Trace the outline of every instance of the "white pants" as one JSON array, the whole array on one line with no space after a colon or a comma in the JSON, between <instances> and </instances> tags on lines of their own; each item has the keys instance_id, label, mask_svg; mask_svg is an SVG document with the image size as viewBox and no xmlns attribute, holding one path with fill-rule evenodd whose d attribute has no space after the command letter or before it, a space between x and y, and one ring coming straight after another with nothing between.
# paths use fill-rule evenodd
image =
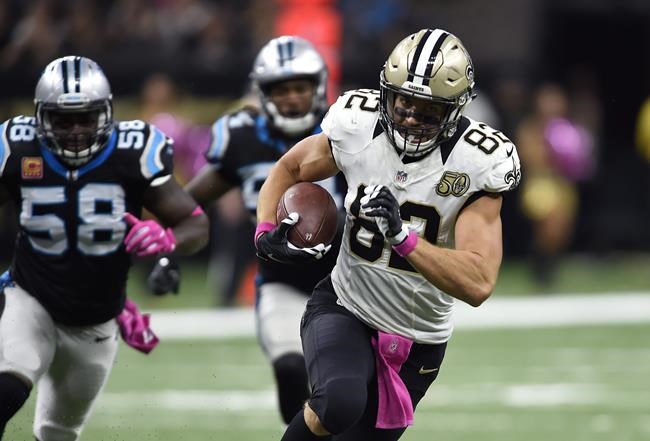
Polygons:
<instances>
[{"instance_id":1,"label":"white pants","mask_svg":"<svg viewBox=\"0 0 650 441\"><path fill-rule=\"evenodd\" d=\"M17 285L5 289L6 304L0 320L0 372L12 372L36 385L37 391L37 403L34 421L34 436L43 441L76 441L95 401L105 384L114 363L118 347L118 327L115 319L99 325L83 327L70 327L56 324L38 301Z\"/></svg>"},{"instance_id":2,"label":"white pants","mask_svg":"<svg viewBox=\"0 0 650 441\"><path fill-rule=\"evenodd\" d=\"M280 283L266 283L259 286L259 300L256 313L256 320L258 336L262 347L268 359L273 362L283 355L290 353L302 353L302 346L300 336L300 323L308 298L306 294L288 285Z\"/></svg>"}]
</instances>

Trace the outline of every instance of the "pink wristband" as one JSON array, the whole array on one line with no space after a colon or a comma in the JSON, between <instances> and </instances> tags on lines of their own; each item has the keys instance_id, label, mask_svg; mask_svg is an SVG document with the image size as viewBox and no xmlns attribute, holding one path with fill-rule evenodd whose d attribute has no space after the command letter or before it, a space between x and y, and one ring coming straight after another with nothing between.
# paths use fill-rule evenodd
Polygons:
<instances>
[{"instance_id":1,"label":"pink wristband","mask_svg":"<svg viewBox=\"0 0 650 441\"><path fill-rule=\"evenodd\" d=\"M204 211L200 205L197 205L195 209L192 211L191 216L196 216L204 214Z\"/></svg>"},{"instance_id":2,"label":"pink wristband","mask_svg":"<svg viewBox=\"0 0 650 441\"><path fill-rule=\"evenodd\" d=\"M408 236L404 241L399 244L392 247L394 251L402 257L405 257L412 252L415 248L417 244L418 234L414 231L410 229Z\"/></svg>"},{"instance_id":3,"label":"pink wristband","mask_svg":"<svg viewBox=\"0 0 650 441\"><path fill-rule=\"evenodd\" d=\"M263 222L259 224L258 224L255 231L254 240L255 246L257 246L257 241L259 237L259 236L272 230L276 228L276 225L270 222Z\"/></svg>"}]
</instances>

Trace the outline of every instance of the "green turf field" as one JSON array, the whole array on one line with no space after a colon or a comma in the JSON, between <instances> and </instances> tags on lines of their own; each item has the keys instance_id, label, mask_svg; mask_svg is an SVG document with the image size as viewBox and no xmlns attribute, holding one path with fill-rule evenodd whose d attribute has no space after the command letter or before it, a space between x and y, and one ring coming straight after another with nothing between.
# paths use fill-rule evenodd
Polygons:
<instances>
[{"instance_id":1,"label":"green turf field","mask_svg":"<svg viewBox=\"0 0 650 441\"><path fill-rule=\"evenodd\" d=\"M415 424L402 439L413 441L650 441L650 317L645 324L498 330L459 330L455 333L439 378L421 404L416 414ZM228 441L279 440L282 432L276 406L271 371L254 339L164 341L149 357L122 346L111 379L82 437L82 441L132 441L149 440ZM650 292L650 255L597 258L574 257L565 261L553 286L545 288L534 285L523 262L505 261L494 298L502 298L525 295L542 298L561 297L563 293ZM147 294L144 284L147 264L137 264L129 281L129 295L137 300L143 310L212 307L218 302L218 295L206 280L205 264L184 264L180 295L158 298ZM8 427L4 441L31 441L32 398Z\"/></svg>"},{"instance_id":2,"label":"green turf field","mask_svg":"<svg viewBox=\"0 0 650 441\"><path fill-rule=\"evenodd\" d=\"M401 439L409 441L640 441L650 439L650 346L648 342L650 324L547 329L458 331L453 338L440 376L417 410L415 426ZM123 346L111 379L82 438L87 441L147 440L236 441L279 440L281 436L280 420L276 412L271 373L253 339L239 340L164 342L148 357ZM11 441L29 440L33 404L31 400L8 427L5 439Z\"/></svg>"}]
</instances>

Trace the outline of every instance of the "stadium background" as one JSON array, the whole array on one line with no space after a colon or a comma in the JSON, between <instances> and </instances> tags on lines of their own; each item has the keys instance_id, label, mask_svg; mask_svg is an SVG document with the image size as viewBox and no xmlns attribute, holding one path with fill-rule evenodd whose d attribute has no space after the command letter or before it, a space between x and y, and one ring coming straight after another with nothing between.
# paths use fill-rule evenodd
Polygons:
<instances>
[{"instance_id":1,"label":"stadium background","mask_svg":"<svg viewBox=\"0 0 650 441\"><path fill-rule=\"evenodd\" d=\"M297 33L314 41L325 56L332 72L331 95L350 88L377 88L379 70L392 46L402 37L422 27L442 27L460 36L473 57L481 100L492 105L496 126L513 139L520 121L530 112L534 90L549 80L561 85L593 117L595 173L577 184L580 206L575 231L552 283L541 286L532 275L529 259L531 226L520 205L517 191L506 199L504 209L505 258L501 280L489 305L499 318L496 325L467 326L480 319L482 308L459 326L442 374L417 416L415 429L404 439L489 440L640 440L650 438L650 404L647 377L650 355L646 339L650 328L650 201L649 146L637 141L650 125L640 112L650 91L650 2L639 0L460 0L309 0L153 0L136 2L125 0L0 0L0 118L33 113L32 92L43 65L59 55L87 55L101 64L111 81L118 119L147 118L166 111L200 133L220 115L247 99L248 73L255 53L268 39L280 33ZM161 299L148 295L144 280L151 262L137 263L128 290L146 310L168 310L152 313L164 343L148 358L123 348L113 376L83 439L193 439L279 439L279 419L274 408L271 374L255 342L250 303L250 279L238 288L236 302L244 307L223 309L224 272L213 267L227 264L228 250L218 248L219 237L228 227L218 218L239 208L232 197L214 210L213 245L197 256L183 260L181 295ZM15 230L12 209L5 207L0 210L0 262L10 263ZM7 439L29 440L30 403L9 429ZM152 78L169 78L177 93L164 101ZM179 179L185 180L192 167L179 163ZM214 326L212 331L197 326L203 316ZM574 312L566 321L547 321L568 311Z\"/></svg>"}]
</instances>

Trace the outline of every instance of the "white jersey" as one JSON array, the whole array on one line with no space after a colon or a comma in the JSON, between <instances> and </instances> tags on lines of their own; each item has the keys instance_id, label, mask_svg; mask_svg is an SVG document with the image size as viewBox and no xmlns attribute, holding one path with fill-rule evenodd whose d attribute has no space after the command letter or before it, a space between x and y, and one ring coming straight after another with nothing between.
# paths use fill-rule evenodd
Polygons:
<instances>
[{"instance_id":1,"label":"white jersey","mask_svg":"<svg viewBox=\"0 0 650 441\"><path fill-rule=\"evenodd\" d=\"M346 92L331 107L322 124L323 131L330 139L334 159L347 180L348 190L345 200L346 222L342 246L331 278L340 303L364 322L377 329L407 337L417 342L437 344L448 340L452 331L451 312L455 299L429 282L404 259L395 253L379 231L374 220L360 213L360 202L365 186L382 184L388 187L400 204L400 213L405 224L430 243L446 248L455 248L455 223L462 208L481 195L512 190L518 185L521 176L519 159L514 145L500 132L482 123L463 117L454 136L423 158L415 162L403 163L380 124L379 91L364 89Z\"/></svg>"}]
</instances>

